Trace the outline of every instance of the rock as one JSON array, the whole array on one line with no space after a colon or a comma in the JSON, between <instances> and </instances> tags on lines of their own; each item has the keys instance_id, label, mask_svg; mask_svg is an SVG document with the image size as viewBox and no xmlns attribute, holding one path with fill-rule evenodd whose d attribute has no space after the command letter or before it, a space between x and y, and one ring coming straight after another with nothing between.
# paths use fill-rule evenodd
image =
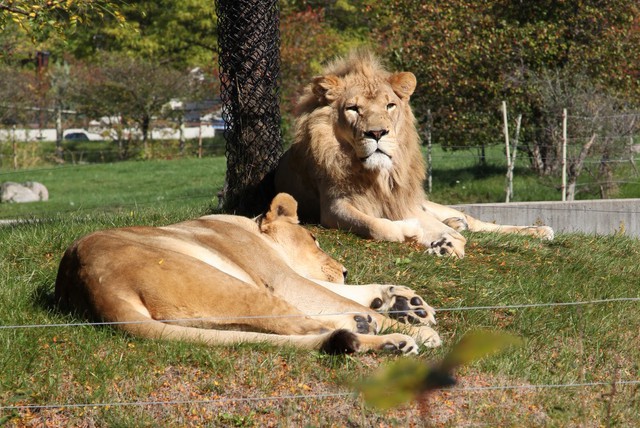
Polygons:
<instances>
[{"instance_id":1,"label":"rock","mask_svg":"<svg viewBox=\"0 0 640 428\"><path fill-rule=\"evenodd\" d=\"M42 201L46 201L49 197L47 188L42 183L31 181L23 183L9 182L4 182L0 187L0 202L17 203L21 203Z\"/></svg>"}]
</instances>

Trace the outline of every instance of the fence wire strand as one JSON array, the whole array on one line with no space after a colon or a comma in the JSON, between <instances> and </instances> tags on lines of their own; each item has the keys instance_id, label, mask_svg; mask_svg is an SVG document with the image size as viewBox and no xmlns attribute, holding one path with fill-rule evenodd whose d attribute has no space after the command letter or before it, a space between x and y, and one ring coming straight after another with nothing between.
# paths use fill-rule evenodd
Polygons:
<instances>
[{"instance_id":1,"label":"fence wire strand","mask_svg":"<svg viewBox=\"0 0 640 428\"><path fill-rule=\"evenodd\" d=\"M242 397L221 397L205 400L194 400L140 401L96 403L66 403L39 405L0 405L0 411L7 410L49 410L65 408L97 408L145 406L180 405L218 405L242 402L260 402L294 400L323 400L337 398L357 398L357 393L351 392L338 393L306 394L272 396ZM518 385L473 386L465 387L456 387L445 389L451 393L466 393L515 390L528 391L533 391L541 389L568 388L581 388L605 386L631 386L640 385L640 380L617 380L613 382L595 382L552 384ZM440 387L435 390L445 390Z\"/></svg>"},{"instance_id":2,"label":"fence wire strand","mask_svg":"<svg viewBox=\"0 0 640 428\"><path fill-rule=\"evenodd\" d=\"M154 319L138 321L102 322L76 323L36 324L14 325L0 325L0 330L16 329L45 328L77 327L84 326L105 326L110 325L114 326L132 324L143 324L151 322L176 323L193 322L220 321L251 319L273 319L315 317L325 317L351 315L358 315L360 312L334 312L332 313L299 314L264 315L246 316L205 317L193 318L163 319ZM453 312L477 310L509 310L514 309L537 308L579 306L612 303L631 302L640 302L640 297L620 297L614 298L580 301L539 303L504 305L479 306L436 308L435 312ZM384 314L402 314L406 311L385 311Z\"/></svg>"}]
</instances>

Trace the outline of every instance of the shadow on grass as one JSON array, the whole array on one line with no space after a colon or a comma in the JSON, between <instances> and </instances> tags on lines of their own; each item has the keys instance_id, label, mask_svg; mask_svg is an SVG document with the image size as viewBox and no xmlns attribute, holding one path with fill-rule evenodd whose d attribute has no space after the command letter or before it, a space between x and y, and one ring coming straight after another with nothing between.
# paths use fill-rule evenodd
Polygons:
<instances>
[{"instance_id":1,"label":"shadow on grass","mask_svg":"<svg viewBox=\"0 0 640 428\"><path fill-rule=\"evenodd\" d=\"M457 182L482 179L486 179L494 177L505 177L506 172L504 167L490 164L486 165L477 164L477 165L462 168L448 169L434 169L432 173L433 181L438 183L440 185L452 187L457 186Z\"/></svg>"},{"instance_id":2,"label":"shadow on grass","mask_svg":"<svg viewBox=\"0 0 640 428\"><path fill-rule=\"evenodd\" d=\"M55 298L53 284L49 283L42 283L36 287L32 293L32 302L36 308L43 309L48 312L54 313L58 313L67 312L61 310L57 303Z\"/></svg>"}]
</instances>

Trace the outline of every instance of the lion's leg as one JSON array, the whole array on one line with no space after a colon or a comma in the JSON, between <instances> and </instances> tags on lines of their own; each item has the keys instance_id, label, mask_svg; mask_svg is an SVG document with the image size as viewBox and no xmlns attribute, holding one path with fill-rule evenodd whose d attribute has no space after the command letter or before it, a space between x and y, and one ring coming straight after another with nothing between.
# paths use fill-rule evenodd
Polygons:
<instances>
[{"instance_id":1,"label":"lion's leg","mask_svg":"<svg viewBox=\"0 0 640 428\"><path fill-rule=\"evenodd\" d=\"M345 330L335 330L322 333L299 335L284 335L245 331L206 329L164 323L151 318L125 303L123 307L123 316L128 321L119 323L117 327L135 336L152 339L184 341L196 343L203 343L209 345L229 345L247 343L267 343L278 346L292 346L304 349L320 350L332 354L350 353L367 349L362 348L356 334ZM405 350L408 354L411 350Z\"/></svg>"},{"instance_id":2,"label":"lion's leg","mask_svg":"<svg viewBox=\"0 0 640 428\"><path fill-rule=\"evenodd\" d=\"M436 324L435 315L435 310L411 289L402 285L380 284L351 285L332 283L323 281L313 280L318 284L331 291L346 298L356 302L361 305L375 310L381 312L388 312L391 317L400 321L415 324Z\"/></svg>"},{"instance_id":3,"label":"lion's leg","mask_svg":"<svg viewBox=\"0 0 640 428\"><path fill-rule=\"evenodd\" d=\"M384 218L375 217L362 212L345 199L332 200L325 198L321 203L322 208L321 217L321 221L322 225L329 228L345 230L360 236L380 241L400 242L421 240L422 232L420 226L416 221L411 219L394 221Z\"/></svg>"},{"instance_id":4,"label":"lion's leg","mask_svg":"<svg viewBox=\"0 0 640 428\"><path fill-rule=\"evenodd\" d=\"M385 351L406 354L417 354L419 347L415 339L409 335L398 333L389 333L391 334L375 335L356 335L360 344L359 351L367 351L372 350Z\"/></svg>"},{"instance_id":5,"label":"lion's leg","mask_svg":"<svg viewBox=\"0 0 640 428\"><path fill-rule=\"evenodd\" d=\"M304 349L312 349L334 354L340 354L373 350L388 351L406 354L413 354L417 353L418 348L414 339L408 335L400 334L391 334L378 336L356 333L346 330L332 330L324 333L287 335L231 330L218 330L210 328L201 328L165 323L151 318L144 307L125 300L120 303L118 313L119 321L113 320L117 327L135 336L152 339L184 341L212 345L229 345L247 343L266 343L278 346L292 346Z\"/></svg>"},{"instance_id":6,"label":"lion's leg","mask_svg":"<svg viewBox=\"0 0 640 428\"><path fill-rule=\"evenodd\" d=\"M331 326L336 329L344 329L363 334L375 333L380 330L375 318L376 312L347 298L339 295L313 281L296 274L292 275L284 271L279 278L275 278L272 282L274 295L285 301L297 310L305 314L310 318Z\"/></svg>"},{"instance_id":7,"label":"lion's leg","mask_svg":"<svg viewBox=\"0 0 640 428\"><path fill-rule=\"evenodd\" d=\"M516 233L528 235L551 241L554 237L553 229L547 226L525 226L503 225L482 221L453 208L445 206L426 200L423 204L423 208L444 223L458 231L467 230L474 232Z\"/></svg>"},{"instance_id":8,"label":"lion's leg","mask_svg":"<svg viewBox=\"0 0 640 428\"><path fill-rule=\"evenodd\" d=\"M445 255L463 258L465 252L466 238L456 230L443 222L437 217L430 212L424 209L418 209L414 214L422 230L422 237L418 242L427 247L429 253L442 256Z\"/></svg>"},{"instance_id":9,"label":"lion's leg","mask_svg":"<svg viewBox=\"0 0 640 428\"><path fill-rule=\"evenodd\" d=\"M275 293L281 296L296 307L302 309L305 314L322 313L328 314L324 320L336 319L350 322L354 319L359 319L360 323L364 324L363 317L376 330L371 332L378 332L386 328L398 328L407 329L409 335L425 346L439 346L441 342L437 333L427 325L408 326L390 318L370 308L370 304L379 296L384 297L388 302L392 301L397 302L410 296L412 300L416 295L405 287L397 286L360 286L363 295L354 297L363 301L363 304L339 294L341 293L348 294L348 286L341 287L337 284L326 283L320 284L310 280L300 277L274 288ZM405 321L415 321L422 318L409 314L410 310L402 306L406 314ZM429 318L429 311L422 309L427 313L425 319ZM364 295L368 295L372 300L364 299ZM384 292L390 293L385 297ZM390 290L395 287L394 292Z\"/></svg>"},{"instance_id":10,"label":"lion's leg","mask_svg":"<svg viewBox=\"0 0 640 428\"><path fill-rule=\"evenodd\" d=\"M277 346L292 346L304 349L318 350L331 354L346 354L374 350L406 354L418 354L418 346L415 339L409 335L398 333L387 334L378 336L374 335L354 333L347 330L334 330L326 333L303 335L282 335L252 332L225 330L203 329L166 324L155 321L149 319L149 324L144 323L120 327L134 334L144 337L163 340L173 340L203 343L210 345L229 345L247 343L266 343Z\"/></svg>"}]
</instances>

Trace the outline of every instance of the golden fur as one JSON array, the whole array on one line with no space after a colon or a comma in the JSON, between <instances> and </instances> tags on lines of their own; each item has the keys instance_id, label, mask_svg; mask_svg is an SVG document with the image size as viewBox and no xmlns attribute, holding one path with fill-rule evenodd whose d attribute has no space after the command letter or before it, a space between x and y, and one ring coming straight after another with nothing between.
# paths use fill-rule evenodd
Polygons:
<instances>
[{"instance_id":1,"label":"golden fur","mask_svg":"<svg viewBox=\"0 0 640 428\"><path fill-rule=\"evenodd\" d=\"M134 227L97 231L78 240L69 247L61 260L55 287L55 296L60 305L101 322L115 323L116 327L134 335L153 339L180 340L213 344L229 344L245 342L264 342L339 353L376 349L405 353L416 353L419 345L436 346L440 344L438 334L428 326L435 322L433 309L407 287L375 284L356 286L344 286L345 268L321 250L312 234L298 224L296 201L290 195L280 194L275 197L267 213L254 220L239 216L213 215L164 227ZM376 335L382 328L398 326L398 322L411 322L411 326L403 325L404 333ZM392 311L395 319L385 317L377 311Z\"/></svg>"},{"instance_id":2,"label":"golden fur","mask_svg":"<svg viewBox=\"0 0 640 428\"><path fill-rule=\"evenodd\" d=\"M458 231L465 230L528 234L553 239L553 231L547 227L530 227L497 225L480 221L461 212L426 200L422 186L425 178L425 168L414 117L409 102L417 83L414 75L409 72L392 73L384 69L375 56L365 51L357 51L328 65L321 76L315 78L307 87L298 104L294 143L284 155L276 171L275 184L278 191L290 193L298 200L303 221L320 223L327 227L345 229L368 238L393 241L416 241L424 245L431 253L464 256L465 239Z\"/></svg>"}]
</instances>

